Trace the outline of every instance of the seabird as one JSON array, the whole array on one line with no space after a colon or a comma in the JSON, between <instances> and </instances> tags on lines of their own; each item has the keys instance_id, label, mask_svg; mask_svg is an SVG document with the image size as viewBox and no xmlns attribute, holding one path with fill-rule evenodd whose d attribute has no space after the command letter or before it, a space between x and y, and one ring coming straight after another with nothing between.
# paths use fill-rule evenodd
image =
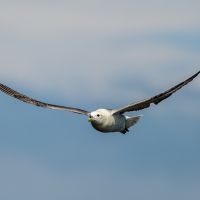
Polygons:
<instances>
[{"instance_id":1,"label":"seabird","mask_svg":"<svg viewBox=\"0 0 200 200\"><path fill-rule=\"evenodd\" d=\"M199 75L200 71L194 74L194 75L173 87L159 94L147 99L138 102L132 103L120 108L116 109L98 109L92 112L86 111L82 109L57 105L46 103L33 99L14 90L10 88L5 85L0 83L0 90L5 93L17 99L26 103L45 108L68 111L73 112L79 114L85 115L88 117L88 121L91 122L92 126L97 130L104 133L113 132L120 132L124 134L129 131L129 128L136 124L141 117L141 115L131 117L124 115L124 113L134 111L138 111L150 107L151 104L158 104L165 99L169 97L174 93L190 82Z\"/></svg>"}]
</instances>

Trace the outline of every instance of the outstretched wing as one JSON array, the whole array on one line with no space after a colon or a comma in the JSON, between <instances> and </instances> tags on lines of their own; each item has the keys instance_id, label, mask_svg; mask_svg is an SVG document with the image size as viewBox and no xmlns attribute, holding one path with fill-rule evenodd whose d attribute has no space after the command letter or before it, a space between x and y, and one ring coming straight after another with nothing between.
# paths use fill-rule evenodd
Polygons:
<instances>
[{"instance_id":1,"label":"outstretched wing","mask_svg":"<svg viewBox=\"0 0 200 200\"><path fill-rule=\"evenodd\" d=\"M51 104L46 103L39 101L36 100L31 98L16 91L2 84L0 84L0 90L5 93L17 99L26 103L41 107L46 108L52 109L61 110L72 112L85 115L89 115L89 112L81 109L70 107L62 106Z\"/></svg>"},{"instance_id":2,"label":"outstretched wing","mask_svg":"<svg viewBox=\"0 0 200 200\"><path fill-rule=\"evenodd\" d=\"M152 103L156 105L165 99L169 97L174 93L190 82L196 77L199 75L200 71L198 72L189 78L173 87L166 91L150 98L139 102L133 103L121 108L117 109L113 111L113 114L118 113L123 113L132 111L136 111L144 109L150 107L150 106Z\"/></svg>"}]
</instances>

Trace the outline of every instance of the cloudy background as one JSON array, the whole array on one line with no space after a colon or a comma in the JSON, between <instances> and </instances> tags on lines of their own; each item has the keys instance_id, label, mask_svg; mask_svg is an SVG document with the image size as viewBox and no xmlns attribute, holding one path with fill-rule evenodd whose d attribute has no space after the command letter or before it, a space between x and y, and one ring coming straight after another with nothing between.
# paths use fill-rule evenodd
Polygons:
<instances>
[{"instance_id":1,"label":"cloudy background","mask_svg":"<svg viewBox=\"0 0 200 200\"><path fill-rule=\"evenodd\" d=\"M28 0L0 0L0 78L1 82L35 98L52 103L80 107L87 110L93 110L99 107L118 107L148 97L172 86L196 72L200 69L200 2L195 0L185 1L176 0L172 1L144 0L139 1L129 0L85 0L69 1L59 0L55 1L37 0L33 2ZM110 134L106 135L96 132L87 122L84 116L58 111L47 110L23 104L3 94L0 95L0 104L1 108L0 117L1 124L0 137L0 199L11 200L59 200L72 199L76 200L109 199L167 200L169 199L196 200L200 198L200 113L200 77L163 103L141 112L145 117L125 136L121 134Z\"/></svg>"}]
</instances>

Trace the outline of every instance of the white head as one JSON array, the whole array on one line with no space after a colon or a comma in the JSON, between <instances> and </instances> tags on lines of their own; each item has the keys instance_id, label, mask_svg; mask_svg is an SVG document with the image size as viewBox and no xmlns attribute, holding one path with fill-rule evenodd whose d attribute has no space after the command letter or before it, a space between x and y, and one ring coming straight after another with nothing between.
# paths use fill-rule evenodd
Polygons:
<instances>
[{"instance_id":1,"label":"white head","mask_svg":"<svg viewBox=\"0 0 200 200\"><path fill-rule=\"evenodd\" d=\"M105 123L105 122L107 119L111 114L109 110L103 109L98 109L98 110L91 112L88 120L90 122L93 124L101 124Z\"/></svg>"}]
</instances>

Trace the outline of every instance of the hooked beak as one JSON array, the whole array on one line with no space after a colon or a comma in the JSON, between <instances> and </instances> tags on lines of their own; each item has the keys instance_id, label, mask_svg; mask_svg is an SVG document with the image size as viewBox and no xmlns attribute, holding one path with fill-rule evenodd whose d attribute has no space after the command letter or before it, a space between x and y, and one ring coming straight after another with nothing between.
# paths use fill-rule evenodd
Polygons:
<instances>
[{"instance_id":1,"label":"hooked beak","mask_svg":"<svg viewBox=\"0 0 200 200\"><path fill-rule=\"evenodd\" d=\"M92 116L90 115L88 119L88 122L92 122Z\"/></svg>"}]
</instances>

